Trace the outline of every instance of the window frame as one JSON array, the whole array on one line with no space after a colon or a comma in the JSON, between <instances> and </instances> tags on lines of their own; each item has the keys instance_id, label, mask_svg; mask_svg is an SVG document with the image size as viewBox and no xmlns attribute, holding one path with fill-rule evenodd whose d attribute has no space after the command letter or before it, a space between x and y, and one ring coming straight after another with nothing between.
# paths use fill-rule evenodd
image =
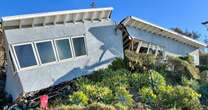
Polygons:
<instances>
[{"instance_id":1,"label":"window frame","mask_svg":"<svg viewBox=\"0 0 208 110\"><path fill-rule=\"evenodd\" d=\"M11 47L12 47L12 51L13 55L12 55L14 59L15 65L17 66L15 66L17 69L17 71L30 69L35 67L39 66L38 56L37 58L35 47L33 43L32 42L28 42L26 43L12 44ZM32 47L32 50L35 58L36 64L36 65L25 67L21 67L20 64L19 60L16 53L15 47L17 46L28 45L29 43Z\"/></svg>"},{"instance_id":2,"label":"window frame","mask_svg":"<svg viewBox=\"0 0 208 110\"><path fill-rule=\"evenodd\" d=\"M55 49L53 40L42 40L40 41L35 41L34 44L36 46L34 46L37 53L37 56L39 63L40 66L54 64L55 62L56 64L58 60L57 57L56 50ZM37 46L38 43L43 43L44 42L51 42L52 47L55 59L55 61L50 62L46 63L42 63L39 52Z\"/></svg>"},{"instance_id":3,"label":"window frame","mask_svg":"<svg viewBox=\"0 0 208 110\"><path fill-rule=\"evenodd\" d=\"M74 36L69 39L71 39L72 47L73 45L72 49L73 48L74 57L77 58L88 56L88 50L86 40L86 36L84 35L80 36ZM77 56L76 55L74 45L73 39L75 38L84 38L84 42L86 53L85 55Z\"/></svg>"},{"instance_id":4,"label":"window frame","mask_svg":"<svg viewBox=\"0 0 208 110\"><path fill-rule=\"evenodd\" d=\"M70 60L74 58L75 57L72 44L70 37L66 37L62 38L58 38L54 39L54 44L57 56L59 62L62 62ZM60 58L57 45L56 42L56 41L60 41L58 40L68 40L70 47L70 49L72 57L71 58L61 59Z\"/></svg>"},{"instance_id":5,"label":"window frame","mask_svg":"<svg viewBox=\"0 0 208 110\"><path fill-rule=\"evenodd\" d=\"M44 40L31 41L23 43L18 43L10 44L9 48L11 51L11 59L14 63L14 65L16 69L15 71L18 72L35 68L37 67L38 69L41 65L42 66L53 64L56 64L71 60L78 59L81 57L85 57L88 56L88 50L86 37L85 35L82 35L78 36L74 36L70 37L72 36L67 37L67 36L61 38L57 38ZM20 65L16 52L15 47L18 46L26 45L29 44L32 46L32 50L35 58L35 60L37 64L32 66L24 67L20 67ZM55 61L46 63L42 63L41 58L40 60L40 55L37 47L37 43L41 43L43 42L50 42L52 46L53 51L55 59ZM59 56L56 43L57 40L64 40L62 39L67 39L69 42L71 52L72 56L71 58L63 59L61 60L59 57ZM74 46L73 39L75 38L83 38L84 40L84 44L86 53L85 55L77 56L76 57Z\"/></svg>"}]
</instances>

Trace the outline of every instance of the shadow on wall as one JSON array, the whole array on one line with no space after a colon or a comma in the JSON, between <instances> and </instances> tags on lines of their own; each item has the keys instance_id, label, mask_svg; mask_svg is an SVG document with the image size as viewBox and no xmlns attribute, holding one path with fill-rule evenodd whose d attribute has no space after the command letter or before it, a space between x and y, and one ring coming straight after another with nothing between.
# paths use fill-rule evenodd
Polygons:
<instances>
[{"instance_id":1,"label":"shadow on wall","mask_svg":"<svg viewBox=\"0 0 208 110\"><path fill-rule=\"evenodd\" d=\"M116 29L115 25L109 25L107 26L100 26L94 27L89 29L89 31L92 35L96 37L96 39L102 42L103 42L104 45L100 46L99 49L101 49L103 51L99 59L99 61L101 61L103 56L104 56L105 53L109 50L112 54L116 56L121 57L122 55L121 51L118 50L123 47L121 46L123 45L119 43L122 41L118 41L122 39L117 35L116 36L115 27ZM119 47L120 45L121 47Z\"/></svg>"},{"instance_id":2,"label":"shadow on wall","mask_svg":"<svg viewBox=\"0 0 208 110\"><path fill-rule=\"evenodd\" d=\"M102 50L102 52L99 56L97 62L91 65L88 64L89 62L86 63L84 67L78 67L73 69L63 76L58 79L54 82L54 85L56 85L63 82L67 81L72 80L75 78L79 77L83 75L86 75L92 72L97 69L105 67L106 65L111 63L114 59L116 57L122 57L122 43L119 42L120 39L122 39L118 37L120 36L116 36L115 30L114 32L115 27L114 25L111 25L107 26L102 26L94 27L89 29L88 32L94 36L95 36L96 39L103 43L104 44L99 47L96 48ZM105 55L108 50L113 56L106 58L104 58L104 54ZM88 45L90 45L89 42Z\"/></svg>"},{"instance_id":3,"label":"shadow on wall","mask_svg":"<svg viewBox=\"0 0 208 110\"><path fill-rule=\"evenodd\" d=\"M101 67L106 64L110 64L113 60L115 58L111 58L109 59L108 59L104 61L95 63L95 64L88 66L82 67L84 68L78 67L73 69L63 76L58 79L54 82L54 85L57 85L66 81L73 80L73 79L81 76L86 75L93 72L96 68Z\"/></svg>"}]
</instances>

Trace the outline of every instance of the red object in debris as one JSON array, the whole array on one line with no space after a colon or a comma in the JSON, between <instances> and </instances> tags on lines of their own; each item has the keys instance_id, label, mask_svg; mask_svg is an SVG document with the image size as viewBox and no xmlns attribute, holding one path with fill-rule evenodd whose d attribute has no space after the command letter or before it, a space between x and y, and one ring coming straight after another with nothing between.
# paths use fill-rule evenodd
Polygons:
<instances>
[{"instance_id":1,"label":"red object in debris","mask_svg":"<svg viewBox=\"0 0 208 110\"><path fill-rule=\"evenodd\" d=\"M49 108L48 107L48 95L43 95L41 96L40 97L40 108L45 109Z\"/></svg>"}]
</instances>

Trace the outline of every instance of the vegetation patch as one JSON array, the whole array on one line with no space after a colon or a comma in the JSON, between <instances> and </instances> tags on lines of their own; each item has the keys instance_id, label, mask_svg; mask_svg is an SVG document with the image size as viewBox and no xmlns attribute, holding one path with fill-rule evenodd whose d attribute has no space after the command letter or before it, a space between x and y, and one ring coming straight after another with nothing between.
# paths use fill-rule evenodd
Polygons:
<instances>
[{"instance_id":1,"label":"vegetation patch","mask_svg":"<svg viewBox=\"0 0 208 110\"><path fill-rule=\"evenodd\" d=\"M160 109L164 110L168 109L191 110L198 110L203 108L207 105L208 99L208 87L203 78L200 79L200 75L196 67L194 67L190 57L176 58L170 58L162 64L156 63L158 59L151 55L141 54L137 54L127 50L125 59L119 59L115 60L109 68L103 69L96 71L92 74L87 76L81 77L73 81L76 86L73 93L66 97L62 98L57 101L53 100L50 105L50 108L55 108L58 110L100 110L135 110Z\"/></svg>"}]
</instances>

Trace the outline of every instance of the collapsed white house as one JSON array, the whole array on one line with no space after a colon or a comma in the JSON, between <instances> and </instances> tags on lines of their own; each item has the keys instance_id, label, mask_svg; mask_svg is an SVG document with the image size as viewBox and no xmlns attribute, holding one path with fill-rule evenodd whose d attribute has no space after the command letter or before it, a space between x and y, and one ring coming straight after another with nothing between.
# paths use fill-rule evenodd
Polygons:
<instances>
[{"instance_id":1,"label":"collapsed white house","mask_svg":"<svg viewBox=\"0 0 208 110\"><path fill-rule=\"evenodd\" d=\"M17 97L23 96L28 93L54 86L59 84L90 73L95 70L107 67L116 57L124 58L124 49L131 49L137 52L144 52L148 54L153 54L157 55L160 54L164 55L183 56L190 54L194 57L196 66L199 62L198 50L206 46L205 44L174 32L139 19L134 17L127 17L118 25L111 19L111 15L113 8L93 8L91 9L74 10L42 13L21 15L5 17L2 18L2 23L4 38L5 40L7 65L6 66L6 85L5 89L7 93L11 95L14 101L19 98ZM117 31L118 28L121 31Z\"/></svg>"},{"instance_id":2,"label":"collapsed white house","mask_svg":"<svg viewBox=\"0 0 208 110\"><path fill-rule=\"evenodd\" d=\"M124 49L130 49L138 53L143 53L159 55L163 56L165 58L167 55L172 56L184 56L191 55L193 58L195 65L199 65L199 49L207 47L206 46L206 44L193 39L175 32L171 30L167 29L164 28L148 22L132 16L129 16L122 20L118 28L122 33L123 39L123 43Z\"/></svg>"},{"instance_id":3,"label":"collapsed white house","mask_svg":"<svg viewBox=\"0 0 208 110\"><path fill-rule=\"evenodd\" d=\"M7 64L6 69L6 85L5 89L8 94L11 94L14 100L18 98L18 96L22 96L29 92L36 91L52 86L57 85L65 81L69 81L82 75L88 74L98 69L107 67L116 57L123 57L122 38L120 34L116 34L115 31L116 25L111 19L112 8L98 8L96 9L88 9L54 12L33 14L5 17L2 18L3 30L6 43Z\"/></svg>"}]
</instances>

